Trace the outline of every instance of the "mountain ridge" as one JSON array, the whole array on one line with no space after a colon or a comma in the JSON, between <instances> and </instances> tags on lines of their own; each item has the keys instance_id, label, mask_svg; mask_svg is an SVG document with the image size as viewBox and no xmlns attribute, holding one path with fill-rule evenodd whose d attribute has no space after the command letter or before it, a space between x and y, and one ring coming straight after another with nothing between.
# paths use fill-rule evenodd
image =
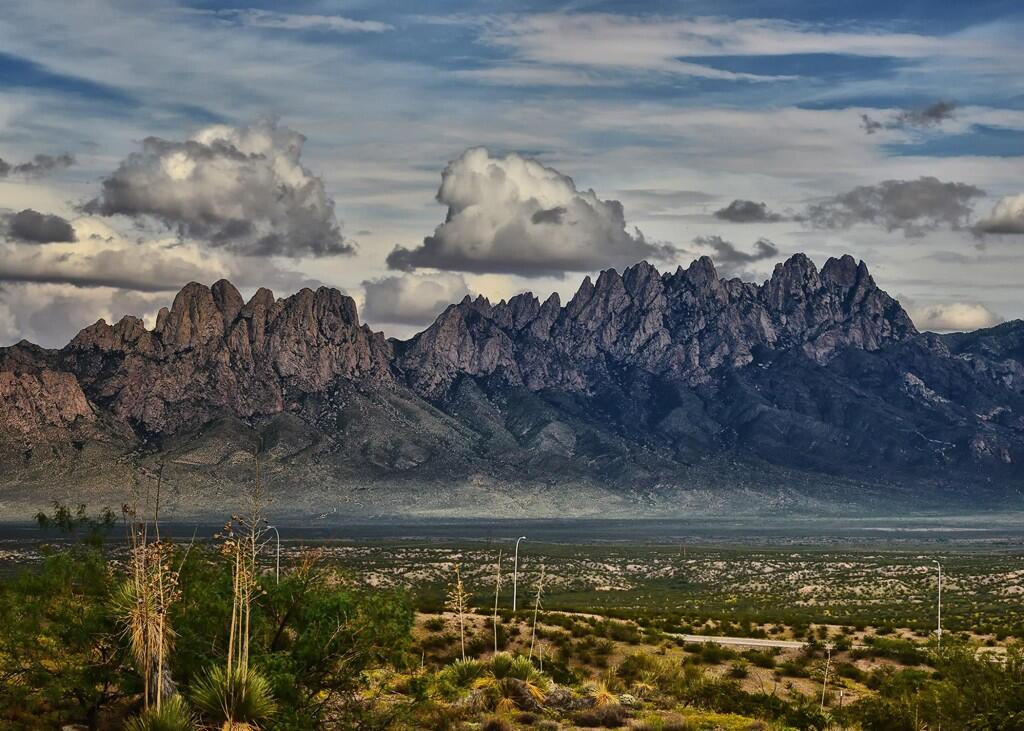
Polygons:
<instances>
[{"instance_id":1,"label":"mountain ridge","mask_svg":"<svg viewBox=\"0 0 1024 731\"><path fill-rule=\"evenodd\" d=\"M782 261L763 285L721 278L707 256L665 274L646 262L585 279L568 303L524 293L494 304L480 296L449 305L430 326L406 341L389 340L359 321L355 300L332 288L304 289L284 299L260 288L247 303L226 279L210 287L190 282L160 314L152 331L134 316L87 326L62 349L46 349L23 342L0 350L0 513L13 513L50 490L103 500L129 488L157 464L171 464L182 484L182 508L204 512L210 503L231 499L250 476L252 444L264 444L268 478L289 500L280 509L297 513L342 504L351 512L487 514L497 506L527 515L563 515L587 495L594 512L666 514L729 511L735 505L774 510L826 510L893 503L923 507L953 498L958 504L1014 504L1024 479L1024 322L949 337L919 332L898 302L876 286L865 264L847 256L829 259L820 270L804 254Z\"/></svg>"}]
</instances>

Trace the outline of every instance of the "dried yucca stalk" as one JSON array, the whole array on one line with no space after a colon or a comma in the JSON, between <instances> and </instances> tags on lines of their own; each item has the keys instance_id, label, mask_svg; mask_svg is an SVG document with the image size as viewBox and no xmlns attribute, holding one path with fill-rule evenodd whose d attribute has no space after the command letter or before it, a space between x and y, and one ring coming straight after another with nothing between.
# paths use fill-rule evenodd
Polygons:
<instances>
[{"instance_id":1,"label":"dried yucca stalk","mask_svg":"<svg viewBox=\"0 0 1024 731\"><path fill-rule=\"evenodd\" d=\"M461 656L464 661L466 659L465 648L465 615L469 598L464 586L461 576L461 567L457 564L455 568L455 582L448 594L448 601L449 607L453 613L457 614L460 632L461 650Z\"/></svg>"},{"instance_id":2,"label":"dried yucca stalk","mask_svg":"<svg viewBox=\"0 0 1024 731\"><path fill-rule=\"evenodd\" d=\"M541 564L540 574L536 590L534 611L533 616L531 640L529 655L529 659L532 659L536 637L538 616L541 604L545 579L545 565Z\"/></svg>"},{"instance_id":3,"label":"dried yucca stalk","mask_svg":"<svg viewBox=\"0 0 1024 731\"><path fill-rule=\"evenodd\" d=\"M494 646L494 652L498 653L498 610L499 596L502 582L501 567L502 552L500 548L499 551L496 566L496 583L493 616Z\"/></svg>"},{"instance_id":4,"label":"dried yucca stalk","mask_svg":"<svg viewBox=\"0 0 1024 731\"><path fill-rule=\"evenodd\" d=\"M255 463L255 477L253 485L248 494L248 513L241 516L234 514L219 536L224 539L221 552L232 562L232 605L227 656L223 682L225 698L234 699L246 690L241 680L249 676L249 656L251 613L253 603L260 592L258 584L258 557L269 542L267 523L263 516L264 498L260 476L260 444L254 453ZM236 720L232 715L231 706L225 706L226 725L234 724Z\"/></svg>"},{"instance_id":5,"label":"dried yucca stalk","mask_svg":"<svg viewBox=\"0 0 1024 731\"><path fill-rule=\"evenodd\" d=\"M159 518L163 464L156 474L155 496L147 488L141 496L138 488L133 490L131 503L122 506L122 512L128 528L129 555L128 562L128 577L115 598L115 609L121 618L134 660L143 678L144 708L149 710L151 702L159 712L163 699L173 694L174 685L167 668L167 658L173 646L175 634L168 620L171 607L180 597L179 580L181 565L176 569L172 567L173 545L160 537ZM152 502L152 522L147 516Z\"/></svg>"}]
</instances>

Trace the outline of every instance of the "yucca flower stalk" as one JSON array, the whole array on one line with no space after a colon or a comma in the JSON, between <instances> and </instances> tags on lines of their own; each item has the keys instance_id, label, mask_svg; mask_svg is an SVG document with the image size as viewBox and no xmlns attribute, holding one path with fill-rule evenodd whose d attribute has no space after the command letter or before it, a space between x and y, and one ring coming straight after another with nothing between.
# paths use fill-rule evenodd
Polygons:
<instances>
[{"instance_id":1,"label":"yucca flower stalk","mask_svg":"<svg viewBox=\"0 0 1024 731\"><path fill-rule=\"evenodd\" d=\"M455 582L448 595L448 602L450 610L457 615L459 624L461 648L461 656L462 660L466 660L465 645L465 614L469 598L464 586L461 576L461 566L456 563L455 570Z\"/></svg>"},{"instance_id":2,"label":"yucca flower stalk","mask_svg":"<svg viewBox=\"0 0 1024 731\"><path fill-rule=\"evenodd\" d=\"M149 490L142 497L144 516L140 519L139 490L133 490L131 504L122 505L122 513L128 528L129 556L128 560L129 576L114 597L114 610L120 617L136 664L142 676L144 711L149 711L151 703L159 713L164 698L173 695L174 685L167 669L167 657L172 648L175 634L168 621L170 607L180 598L179 579L182 564L176 569L172 568L173 546L160 537L159 516L163 468L161 464L156 476L155 495L153 501L152 538L150 534L150 520L145 517L150 501Z\"/></svg>"},{"instance_id":3,"label":"yucca flower stalk","mask_svg":"<svg viewBox=\"0 0 1024 731\"><path fill-rule=\"evenodd\" d=\"M533 616L531 640L529 654L529 659L532 660L536 638L538 615L541 604L545 579L545 567L542 563L539 578L536 590L534 611Z\"/></svg>"},{"instance_id":4,"label":"yucca flower stalk","mask_svg":"<svg viewBox=\"0 0 1024 731\"><path fill-rule=\"evenodd\" d=\"M260 444L254 450L255 478L248 496L248 515L233 515L220 535L224 540L221 551L230 559L232 567L232 604L227 655L225 666L211 669L206 682L205 703L196 702L210 712L214 698L219 699L225 729L247 728L250 721L259 719L238 717L246 705L243 701L255 693L261 709L268 715L275 709L268 685L262 675L249 667L249 655L252 606L259 592L258 579L258 557L269 542L267 524L263 517L264 498L260 476Z\"/></svg>"}]
</instances>

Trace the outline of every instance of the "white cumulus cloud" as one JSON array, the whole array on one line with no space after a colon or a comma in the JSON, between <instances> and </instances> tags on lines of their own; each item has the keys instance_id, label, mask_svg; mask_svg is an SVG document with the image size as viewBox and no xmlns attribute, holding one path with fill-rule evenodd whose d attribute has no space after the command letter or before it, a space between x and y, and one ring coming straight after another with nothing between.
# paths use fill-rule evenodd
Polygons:
<instances>
[{"instance_id":1,"label":"white cumulus cloud","mask_svg":"<svg viewBox=\"0 0 1024 731\"><path fill-rule=\"evenodd\" d=\"M333 200L327 195L323 182L300 162L305 138L299 133L270 121L248 126L215 125L203 129L186 141L170 141L154 137L145 139L140 150L129 155L112 175L104 179L100 195L85 205L85 211L108 216L120 214L136 219L152 218L188 237L241 254L298 256L320 256L352 253L353 249L343 238L335 216Z\"/></svg>"},{"instance_id":2,"label":"white cumulus cloud","mask_svg":"<svg viewBox=\"0 0 1024 731\"><path fill-rule=\"evenodd\" d=\"M504 273L532 277L550 275L559 276L569 271L591 271L611 266L624 266L645 258L665 258L676 251L670 246L649 243L639 230L627 231L623 207L617 200L601 200L593 190L579 191L571 178L535 160L514 153L498 158L484 148L470 148L446 167L436 199L449 207L446 220L416 248L396 247L387 258L389 268L403 270L430 268L478 273Z\"/></svg>"},{"instance_id":3,"label":"white cumulus cloud","mask_svg":"<svg viewBox=\"0 0 1024 731\"><path fill-rule=\"evenodd\" d=\"M975 231L986 234L1024 234L1024 193L1016 195L1006 196L997 201L989 215L979 220L975 226Z\"/></svg>"},{"instance_id":4,"label":"white cumulus cloud","mask_svg":"<svg viewBox=\"0 0 1024 731\"><path fill-rule=\"evenodd\" d=\"M921 306L910 305L907 312L919 330L943 332L970 331L994 326L1002 322L1002 318L980 303L956 302Z\"/></svg>"}]
</instances>

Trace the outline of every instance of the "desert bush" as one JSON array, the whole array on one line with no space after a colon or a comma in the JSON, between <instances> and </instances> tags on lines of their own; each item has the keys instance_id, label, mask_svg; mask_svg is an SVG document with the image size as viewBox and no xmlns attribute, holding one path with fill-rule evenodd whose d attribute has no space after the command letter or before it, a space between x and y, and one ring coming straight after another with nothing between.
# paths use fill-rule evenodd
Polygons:
<instances>
[{"instance_id":1,"label":"desert bush","mask_svg":"<svg viewBox=\"0 0 1024 731\"><path fill-rule=\"evenodd\" d=\"M731 665L728 671L729 677L736 679L743 679L749 676L749 672L747 663L742 661L734 661Z\"/></svg>"},{"instance_id":2,"label":"desert bush","mask_svg":"<svg viewBox=\"0 0 1024 731\"><path fill-rule=\"evenodd\" d=\"M624 725L629 715L627 710L618 704L609 704L598 706L579 712L574 716L573 720L576 725L585 728L617 728Z\"/></svg>"}]
</instances>

